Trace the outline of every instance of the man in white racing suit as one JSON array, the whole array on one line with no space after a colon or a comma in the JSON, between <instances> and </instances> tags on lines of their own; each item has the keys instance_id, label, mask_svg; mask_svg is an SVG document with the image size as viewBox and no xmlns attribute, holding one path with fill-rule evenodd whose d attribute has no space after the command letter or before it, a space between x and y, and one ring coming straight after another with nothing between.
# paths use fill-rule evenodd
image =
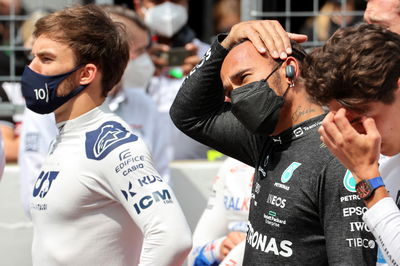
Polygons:
<instances>
[{"instance_id":1,"label":"man in white racing suit","mask_svg":"<svg viewBox=\"0 0 400 266\"><path fill-rule=\"evenodd\" d=\"M141 138L131 132L128 124L110 111L104 101L109 90L120 80L129 57L129 45L122 26L112 21L106 13L94 5L88 5L64 9L48 15L37 22L34 34L35 39L32 50L33 60L25 69L22 78L22 90L28 109L43 114L54 112L59 133L51 147L47 158L35 183L30 207L34 228L32 253L33 265L181 265L191 247L190 230L175 195L153 167L150 154Z\"/></svg>"},{"instance_id":2,"label":"man in white racing suit","mask_svg":"<svg viewBox=\"0 0 400 266\"><path fill-rule=\"evenodd\" d=\"M228 157L224 162L218 172L213 185L212 192L209 198L207 206L200 219L196 227L193 237L193 248L189 256L189 265L224 265L228 264L241 265L242 263L244 251L251 191L254 175L254 168L247 165L235 159Z\"/></svg>"}]
</instances>

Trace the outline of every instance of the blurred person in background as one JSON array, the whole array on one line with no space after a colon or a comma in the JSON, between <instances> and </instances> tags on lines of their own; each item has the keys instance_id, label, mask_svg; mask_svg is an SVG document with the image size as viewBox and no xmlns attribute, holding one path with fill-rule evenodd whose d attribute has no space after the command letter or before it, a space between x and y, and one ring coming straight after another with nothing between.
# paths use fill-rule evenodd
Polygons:
<instances>
[{"instance_id":1,"label":"blurred person in background","mask_svg":"<svg viewBox=\"0 0 400 266\"><path fill-rule=\"evenodd\" d=\"M20 139L20 130L22 119L22 113L14 112L15 113L0 114L0 130L3 136L3 140L4 144L6 161L8 163L13 163L17 162ZM0 75L5 76L11 76L11 67L14 67L15 75L18 76L22 74L23 68L27 62L24 51L17 51L4 50L0 52ZM23 106L25 103L21 93L21 84L10 79L7 81L2 81L0 84L0 103ZM2 45L7 46L20 44L20 33L18 30L21 25L21 21L2 20L4 21L0 21L0 41ZM21 0L0 0L0 15L5 16L23 15L25 12ZM10 67L10 60L11 53L14 53L15 65ZM15 24L16 32L10 32L11 27L11 23ZM11 43L11 38L13 38L13 43Z\"/></svg>"},{"instance_id":2,"label":"blurred person in background","mask_svg":"<svg viewBox=\"0 0 400 266\"><path fill-rule=\"evenodd\" d=\"M329 0L320 8L319 12L324 14L320 14L318 16L307 19L303 27L299 32L307 35L309 41L318 41L323 42L327 40L335 31L341 27L353 25L362 22L363 19L362 16L347 15L335 14L326 14L324 13L329 13L348 12L362 10L365 8L365 0L345 0L342 10L342 0ZM316 39L313 38L314 34L314 29L316 32Z\"/></svg>"},{"instance_id":3,"label":"blurred person in background","mask_svg":"<svg viewBox=\"0 0 400 266\"><path fill-rule=\"evenodd\" d=\"M168 131L164 131L165 126L168 122L165 118L158 110L154 101L146 92L155 71L155 67L146 49L151 45L150 33L149 29L139 16L133 11L121 6L103 6L104 10L111 15L112 19L125 25L128 35L130 50L130 59L121 80L110 93L108 98L108 103L111 110L118 115L129 124L133 132L144 139L152 155L155 167L166 183L170 182L169 164L170 160L168 150L169 138Z\"/></svg>"},{"instance_id":4,"label":"blurred person in background","mask_svg":"<svg viewBox=\"0 0 400 266\"><path fill-rule=\"evenodd\" d=\"M240 0L219 0L214 3L213 9L214 21L214 35L221 33L225 33L229 32L232 26L240 22Z\"/></svg>"},{"instance_id":5,"label":"blurred person in background","mask_svg":"<svg viewBox=\"0 0 400 266\"><path fill-rule=\"evenodd\" d=\"M207 265L242 265L244 252L251 191L254 175L254 168L232 158L228 157L225 160L219 170L213 184L211 194L208 200L207 206L199 220L193 235L193 248L188 258L188 262L190 266Z\"/></svg>"},{"instance_id":6,"label":"blurred person in background","mask_svg":"<svg viewBox=\"0 0 400 266\"><path fill-rule=\"evenodd\" d=\"M151 30L153 42L150 48L150 54L156 68L155 74L147 91L155 101L161 114L168 122L164 124L163 132L170 136L169 151L169 158L173 160L196 159L205 159L209 148L198 142L189 138L175 127L170 118L168 113L172 103L182 83L184 78L197 63L200 62L200 58L204 55L209 46L196 38L195 33L188 24L188 0L169 1L167 0L134 0L135 11L140 15Z\"/></svg>"}]
</instances>

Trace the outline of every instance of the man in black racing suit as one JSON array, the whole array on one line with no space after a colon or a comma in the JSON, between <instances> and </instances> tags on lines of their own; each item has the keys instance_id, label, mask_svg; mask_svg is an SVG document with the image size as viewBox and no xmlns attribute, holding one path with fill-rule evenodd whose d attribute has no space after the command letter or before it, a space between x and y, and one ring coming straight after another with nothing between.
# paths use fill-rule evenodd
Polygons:
<instances>
[{"instance_id":1,"label":"man in black racing suit","mask_svg":"<svg viewBox=\"0 0 400 266\"><path fill-rule=\"evenodd\" d=\"M243 265L375 265L377 252L374 238L362 221L361 217L366 208L355 193L355 183L354 178L325 147L321 142L317 131L325 115L321 106L311 102L303 86L299 75L302 60L306 55L300 46L293 43L293 56L280 55L286 60L280 59L274 48L269 48L271 56L262 50L262 45L270 47L273 38L278 46L277 37L258 37L272 28L277 31L277 22L265 21L241 22L233 27L228 36L219 36L205 56L184 82L169 113L177 127L191 137L255 168L256 172L252 189L247 240ZM279 29L284 43L288 43L288 37L281 27Z\"/></svg>"}]
</instances>

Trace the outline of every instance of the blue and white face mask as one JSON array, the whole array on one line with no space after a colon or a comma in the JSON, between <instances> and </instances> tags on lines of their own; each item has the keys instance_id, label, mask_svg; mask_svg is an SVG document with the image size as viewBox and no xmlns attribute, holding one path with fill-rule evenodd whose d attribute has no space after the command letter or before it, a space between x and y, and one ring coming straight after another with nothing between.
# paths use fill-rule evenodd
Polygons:
<instances>
[{"instance_id":1,"label":"blue and white face mask","mask_svg":"<svg viewBox=\"0 0 400 266\"><path fill-rule=\"evenodd\" d=\"M81 65L74 68L70 71L66 73L56 75L48 76L39 74L35 72L26 65L22 77L21 85L22 93L25 99L27 108L37 113L42 114L46 114L50 113L54 111L79 93L89 85L82 85L75 89L65 96L57 96L57 89L60 83L78 69L82 67Z\"/></svg>"}]
</instances>

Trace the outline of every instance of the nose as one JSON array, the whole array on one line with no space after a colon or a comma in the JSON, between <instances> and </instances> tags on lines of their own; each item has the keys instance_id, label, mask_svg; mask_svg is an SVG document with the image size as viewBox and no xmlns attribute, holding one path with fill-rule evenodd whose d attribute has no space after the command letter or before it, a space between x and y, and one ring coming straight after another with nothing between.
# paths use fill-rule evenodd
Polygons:
<instances>
[{"instance_id":1,"label":"nose","mask_svg":"<svg viewBox=\"0 0 400 266\"><path fill-rule=\"evenodd\" d=\"M364 21L369 24L371 24L371 12L369 4L368 3L364 13Z\"/></svg>"},{"instance_id":2,"label":"nose","mask_svg":"<svg viewBox=\"0 0 400 266\"><path fill-rule=\"evenodd\" d=\"M40 64L38 64L38 60L37 57L34 57L29 65L28 65L30 69L37 73L40 73Z\"/></svg>"}]
</instances>

